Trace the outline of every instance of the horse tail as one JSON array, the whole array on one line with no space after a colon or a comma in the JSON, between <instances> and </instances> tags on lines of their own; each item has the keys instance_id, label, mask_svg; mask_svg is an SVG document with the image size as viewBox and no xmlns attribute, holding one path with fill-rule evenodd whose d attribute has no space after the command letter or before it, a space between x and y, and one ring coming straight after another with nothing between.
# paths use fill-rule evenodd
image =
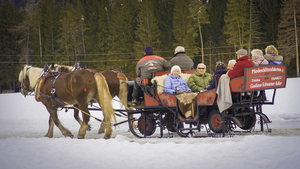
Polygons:
<instances>
[{"instance_id":1,"label":"horse tail","mask_svg":"<svg viewBox=\"0 0 300 169\"><path fill-rule=\"evenodd\" d=\"M102 73L96 73L94 76L96 81L98 94L99 100L99 102L101 106L103 113L105 117L106 118L110 121L111 117L113 117L116 123L116 117L114 111L114 110L111 103L112 99L112 97L109 90L107 83L104 76L103 77Z\"/></svg>"}]
</instances>

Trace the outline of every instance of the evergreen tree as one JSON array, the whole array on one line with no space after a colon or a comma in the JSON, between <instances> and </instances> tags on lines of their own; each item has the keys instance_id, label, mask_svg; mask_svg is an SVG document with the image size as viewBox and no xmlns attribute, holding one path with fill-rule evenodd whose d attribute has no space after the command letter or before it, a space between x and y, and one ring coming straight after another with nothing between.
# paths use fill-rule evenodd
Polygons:
<instances>
[{"instance_id":1,"label":"evergreen tree","mask_svg":"<svg viewBox=\"0 0 300 169\"><path fill-rule=\"evenodd\" d=\"M224 34L228 36L227 40L226 41L228 45L233 45L235 51L241 48L243 48L248 47L249 41L250 32L249 21L249 3L245 0L235 1L237 0L228 0L227 7L227 9L225 17L225 29Z\"/></svg>"},{"instance_id":2,"label":"evergreen tree","mask_svg":"<svg viewBox=\"0 0 300 169\"><path fill-rule=\"evenodd\" d=\"M173 32L175 40L173 44L175 46L181 46L185 47L186 54L192 56L193 53L194 55L195 49L195 38L196 38L194 33L195 31L193 27L192 21L191 14L189 10L190 1L182 0L176 0L175 3L173 14Z\"/></svg>"},{"instance_id":3,"label":"evergreen tree","mask_svg":"<svg viewBox=\"0 0 300 169\"><path fill-rule=\"evenodd\" d=\"M108 46L109 50L108 51L109 57L106 58L107 61L105 65L100 68L107 69L114 68L127 74L128 75L132 76L132 73L135 73L135 68L132 63L132 59L134 59L134 55L132 54L133 48L133 36L134 38L133 32L135 21L136 11L136 7L139 5L137 0L124 1L126 0L115 0L112 7L111 17L108 23L109 24L108 42ZM135 5L135 9L133 8ZM103 63L105 62L100 62Z\"/></svg>"},{"instance_id":4,"label":"evergreen tree","mask_svg":"<svg viewBox=\"0 0 300 169\"><path fill-rule=\"evenodd\" d=\"M61 9L59 19L60 31L59 29L60 33L57 43L58 41L59 47L57 51L56 49L56 59L54 60L58 60L60 63L69 64L71 44L70 35L70 16L71 6L69 3L65 3L67 4Z\"/></svg>"},{"instance_id":5,"label":"evergreen tree","mask_svg":"<svg viewBox=\"0 0 300 169\"><path fill-rule=\"evenodd\" d=\"M86 51L87 49L86 65L87 67L96 69L99 65L98 61L101 60L105 59L108 50L107 45L108 24L109 16L110 18L111 5L110 0L89 0L86 2L85 13L86 18L85 20L88 28L86 34Z\"/></svg>"},{"instance_id":6,"label":"evergreen tree","mask_svg":"<svg viewBox=\"0 0 300 169\"><path fill-rule=\"evenodd\" d=\"M55 8L55 4L53 0L44 0L42 10L43 8L43 29L42 38L43 38L42 42L44 50L45 60L43 61L47 61L50 62L54 60L53 54L54 54L57 47L56 41L58 32L58 14Z\"/></svg>"},{"instance_id":7,"label":"evergreen tree","mask_svg":"<svg viewBox=\"0 0 300 169\"><path fill-rule=\"evenodd\" d=\"M263 0L265 1L261 1L261 7L262 15L261 13L262 21L262 28L265 33L266 31L266 40L265 40L268 44L264 45L266 46L270 44L276 45L277 36L278 32L278 27L280 15L280 2L277 0Z\"/></svg>"},{"instance_id":8,"label":"evergreen tree","mask_svg":"<svg viewBox=\"0 0 300 169\"><path fill-rule=\"evenodd\" d=\"M161 42L160 50L162 51L160 56L164 57L165 59L170 60L174 54L174 49L177 47L172 45L174 40L172 29L173 31L173 11L175 3L175 0L156 0L158 1L153 1L154 9L154 13L157 19L158 24L158 28L160 32L160 36L159 39Z\"/></svg>"},{"instance_id":9,"label":"evergreen tree","mask_svg":"<svg viewBox=\"0 0 300 169\"><path fill-rule=\"evenodd\" d=\"M115 0L112 7L111 17L108 23L108 34L107 41L108 39L107 47L109 48L108 53L108 57L104 60L107 60L106 64L101 68L107 69L114 68L119 69L119 67L118 66L122 64L121 62L125 63L124 62L127 50L125 46L125 35L125 16L124 5L122 1L123 0Z\"/></svg>"},{"instance_id":10,"label":"evergreen tree","mask_svg":"<svg viewBox=\"0 0 300 169\"><path fill-rule=\"evenodd\" d=\"M297 62L296 61L297 50L296 49L296 40L295 31L294 8L295 10L296 19L297 23L296 27L297 33L297 41L299 45L300 40L299 36L300 34L300 8L296 8L300 6L300 0L289 0L285 0L282 7L280 11L280 21L278 33L278 42L277 40L278 46L279 54L283 55L284 60L284 64L287 64L292 72L290 73L296 74L296 70L295 72ZM299 55L299 50L298 52L298 57Z\"/></svg>"},{"instance_id":11,"label":"evergreen tree","mask_svg":"<svg viewBox=\"0 0 300 169\"><path fill-rule=\"evenodd\" d=\"M204 54L203 43L202 33L201 28L202 30L202 25L208 24L210 23L209 18L209 14L207 12L207 6L203 4L203 2L199 0L193 0L191 5L192 7L190 8L191 14L192 19L193 17L194 22L194 26L199 30L199 34L201 43L201 47L202 63L204 63Z\"/></svg>"},{"instance_id":12,"label":"evergreen tree","mask_svg":"<svg viewBox=\"0 0 300 169\"><path fill-rule=\"evenodd\" d=\"M29 47L30 39L29 40L30 35L31 17L27 12L25 7L21 13L24 19L23 20L19 25L15 26L12 30L12 32L18 36L17 44L20 46L20 51L19 55L20 59L19 62L24 64L29 64L30 59L29 56L30 51L31 51Z\"/></svg>"},{"instance_id":13,"label":"evergreen tree","mask_svg":"<svg viewBox=\"0 0 300 169\"><path fill-rule=\"evenodd\" d=\"M84 19L85 19L84 10L82 3L81 4L80 0L77 0L77 7L75 13L76 19L78 23L77 26L78 32L79 46L77 46L77 47L79 51L78 53L81 54L80 60L82 60L86 58L86 52L85 37L86 29L87 31L86 25Z\"/></svg>"},{"instance_id":14,"label":"evergreen tree","mask_svg":"<svg viewBox=\"0 0 300 169\"><path fill-rule=\"evenodd\" d=\"M152 46L155 54L160 55L160 47L161 43L159 40L160 35L158 29L157 20L154 14L154 10L153 5L150 0L143 0L140 5L137 20L137 29L135 33L136 37L136 40L134 44L134 48L136 55L136 59L139 60L143 55L145 46Z\"/></svg>"},{"instance_id":15,"label":"evergreen tree","mask_svg":"<svg viewBox=\"0 0 300 169\"><path fill-rule=\"evenodd\" d=\"M235 56L230 53L230 50L225 46L227 46L225 36L223 35L223 31L225 23L224 18L224 12L225 14L227 0L223 1L215 0L210 0L208 4L208 9L210 24L206 25L203 25L203 33L204 45L205 49L204 50L206 54L204 55L205 59L206 66L208 67L207 71L213 74L215 63L218 61L222 61L226 64L229 59L233 56L234 57ZM195 64L199 63L202 59L199 57L195 56Z\"/></svg>"},{"instance_id":16,"label":"evergreen tree","mask_svg":"<svg viewBox=\"0 0 300 169\"><path fill-rule=\"evenodd\" d=\"M252 11L251 15L251 21L252 23L251 28L253 31L253 36L250 38L252 39L254 43L252 44L253 46L253 48L259 49L263 49L264 47L263 41L264 42L266 38L266 37L265 33L262 28L261 23L261 10L260 6L261 6L260 0L253 0L249 1L252 2L251 7Z\"/></svg>"},{"instance_id":17,"label":"evergreen tree","mask_svg":"<svg viewBox=\"0 0 300 169\"><path fill-rule=\"evenodd\" d=\"M40 61L40 65L37 66L43 66L43 56L42 39L42 33L41 31L43 22L42 7L42 1L40 1L40 2L32 14L32 29L35 34L33 36L37 37L33 40L36 40L34 46L36 47L35 50L38 51L39 58L38 56L34 56L34 60L37 62L38 61Z\"/></svg>"},{"instance_id":18,"label":"evergreen tree","mask_svg":"<svg viewBox=\"0 0 300 169\"><path fill-rule=\"evenodd\" d=\"M15 34L12 30L18 25L22 22L23 17L10 2L3 1L3 3L0 7L0 46L1 44L0 53L0 90L4 88L12 90L16 90L15 89L18 79L18 74L20 70L16 63L19 63L19 56L20 50L19 46L17 42L19 35Z\"/></svg>"}]
</instances>

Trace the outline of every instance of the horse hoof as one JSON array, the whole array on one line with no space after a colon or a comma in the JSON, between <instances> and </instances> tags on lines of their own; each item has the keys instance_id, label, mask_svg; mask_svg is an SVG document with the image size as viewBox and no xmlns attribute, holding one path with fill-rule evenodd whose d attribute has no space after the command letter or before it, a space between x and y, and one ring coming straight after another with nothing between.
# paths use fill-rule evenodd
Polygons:
<instances>
[{"instance_id":1,"label":"horse hoof","mask_svg":"<svg viewBox=\"0 0 300 169\"><path fill-rule=\"evenodd\" d=\"M105 132L98 131L98 134L103 134Z\"/></svg>"},{"instance_id":2,"label":"horse hoof","mask_svg":"<svg viewBox=\"0 0 300 169\"><path fill-rule=\"evenodd\" d=\"M106 140L112 138L109 136L104 136L104 140L105 138Z\"/></svg>"},{"instance_id":3,"label":"horse hoof","mask_svg":"<svg viewBox=\"0 0 300 169\"><path fill-rule=\"evenodd\" d=\"M44 135L46 136L43 137L53 138L53 136Z\"/></svg>"},{"instance_id":4,"label":"horse hoof","mask_svg":"<svg viewBox=\"0 0 300 169\"><path fill-rule=\"evenodd\" d=\"M110 139L111 137L111 135L106 134L105 136L104 134L104 139Z\"/></svg>"},{"instance_id":5,"label":"horse hoof","mask_svg":"<svg viewBox=\"0 0 300 169\"><path fill-rule=\"evenodd\" d=\"M87 131L91 131L91 125L88 125L87 130Z\"/></svg>"},{"instance_id":6,"label":"horse hoof","mask_svg":"<svg viewBox=\"0 0 300 169\"><path fill-rule=\"evenodd\" d=\"M84 139L84 137L83 136L79 136L78 134L77 138L80 139Z\"/></svg>"},{"instance_id":7,"label":"horse hoof","mask_svg":"<svg viewBox=\"0 0 300 169\"><path fill-rule=\"evenodd\" d=\"M72 134L68 136L72 139L74 138L74 135L73 136Z\"/></svg>"}]
</instances>

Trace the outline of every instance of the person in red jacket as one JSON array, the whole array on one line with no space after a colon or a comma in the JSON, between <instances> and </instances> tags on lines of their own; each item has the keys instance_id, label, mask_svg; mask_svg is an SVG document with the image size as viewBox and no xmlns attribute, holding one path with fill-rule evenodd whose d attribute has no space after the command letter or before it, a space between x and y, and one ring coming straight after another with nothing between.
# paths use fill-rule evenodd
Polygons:
<instances>
[{"instance_id":1,"label":"person in red jacket","mask_svg":"<svg viewBox=\"0 0 300 169\"><path fill-rule=\"evenodd\" d=\"M255 66L254 65L252 61L247 54L247 51L245 49L241 49L236 52L237 56L237 58L236 63L232 69L231 69L226 73L229 78L230 76L230 80L231 79L235 77L243 76L244 74L244 68L251 67Z\"/></svg>"}]
</instances>

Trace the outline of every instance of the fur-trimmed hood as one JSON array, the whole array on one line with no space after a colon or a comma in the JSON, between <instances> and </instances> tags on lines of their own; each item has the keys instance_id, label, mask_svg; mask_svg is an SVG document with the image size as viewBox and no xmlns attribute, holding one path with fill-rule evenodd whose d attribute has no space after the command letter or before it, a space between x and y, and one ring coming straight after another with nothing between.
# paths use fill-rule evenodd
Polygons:
<instances>
[{"instance_id":1,"label":"fur-trimmed hood","mask_svg":"<svg viewBox=\"0 0 300 169\"><path fill-rule=\"evenodd\" d=\"M283 61L283 56L279 55L267 54L263 56L265 57L264 58L269 61Z\"/></svg>"}]
</instances>

